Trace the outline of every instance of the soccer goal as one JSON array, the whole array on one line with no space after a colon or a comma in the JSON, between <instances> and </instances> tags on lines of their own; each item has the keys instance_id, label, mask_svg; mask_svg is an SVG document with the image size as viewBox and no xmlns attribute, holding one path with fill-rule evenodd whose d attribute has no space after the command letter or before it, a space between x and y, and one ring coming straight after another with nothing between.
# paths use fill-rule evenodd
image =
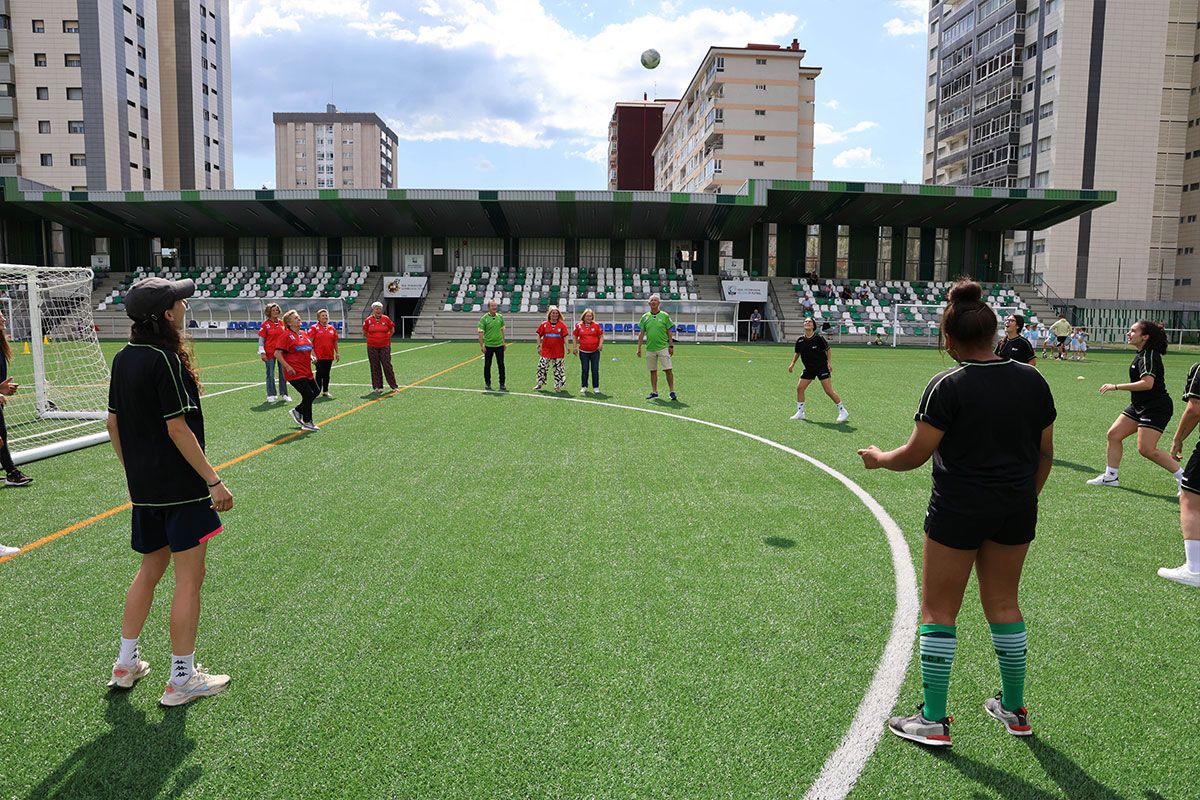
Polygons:
<instances>
[{"instance_id":1,"label":"soccer goal","mask_svg":"<svg viewBox=\"0 0 1200 800\"><path fill-rule=\"evenodd\" d=\"M109 370L95 332L91 300L93 273L89 268L55 268L0 264L0 308L7 319L6 328L13 354L7 374L20 386L16 395L6 398L4 412L10 449L17 465L107 441L106 419Z\"/></svg>"},{"instance_id":2,"label":"soccer goal","mask_svg":"<svg viewBox=\"0 0 1200 800\"><path fill-rule=\"evenodd\" d=\"M937 341L945 306L925 304L896 304L891 307L890 321L888 325L890 331L884 330L885 333L890 333L893 347L897 347L901 336L911 338L923 339L927 345ZM992 309L997 315L998 331L1002 336L1005 317L1015 313L1024 313L1020 308L1013 306L1000 306L992 305ZM872 329L872 333L878 332L878 327Z\"/></svg>"}]
</instances>

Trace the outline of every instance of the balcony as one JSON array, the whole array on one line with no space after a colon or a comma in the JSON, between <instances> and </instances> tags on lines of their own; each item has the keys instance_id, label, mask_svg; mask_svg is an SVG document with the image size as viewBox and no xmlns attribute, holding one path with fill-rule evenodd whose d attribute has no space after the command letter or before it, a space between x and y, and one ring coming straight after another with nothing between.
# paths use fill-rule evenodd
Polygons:
<instances>
[{"instance_id":1,"label":"balcony","mask_svg":"<svg viewBox=\"0 0 1200 800\"><path fill-rule=\"evenodd\" d=\"M11 31L8 29L0 29L0 52L7 52L11 51Z\"/></svg>"},{"instance_id":2,"label":"balcony","mask_svg":"<svg viewBox=\"0 0 1200 800\"><path fill-rule=\"evenodd\" d=\"M6 131L0 130L0 152L4 152L9 153L17 151L17 140L15 131L10 130Z\"/></svg>"},{"instance_id":3,"label":"balcony","mask_svg":"<svg viewBox=\"0 0 1200 800\"><path fill-rule=\"evenodd\" d=\"M0 83L14 83L14 71L12 63L5 63L0 65Z\"/></svg>"},{"instance_id":4,"label":"balcony","mask_svg":"<svg viewBox=\"0 0 1200 800\"><path fill-rule=\"evenodd\" d=\"M12 120L15 116L15 99L11 97L0 97L0 120Z\"/></svg>"}]
</instances>

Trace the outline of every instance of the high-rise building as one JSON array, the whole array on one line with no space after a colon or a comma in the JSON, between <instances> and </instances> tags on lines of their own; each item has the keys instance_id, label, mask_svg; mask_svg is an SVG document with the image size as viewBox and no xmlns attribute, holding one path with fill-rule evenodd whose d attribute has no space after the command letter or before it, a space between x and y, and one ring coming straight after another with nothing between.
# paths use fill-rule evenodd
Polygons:
<instances>
[{"instance_id":1,"label":"high-rise building","mask_svg":"<svg viewBox=\"0 0 1200 800\"><path fill-rule=\"evenodd\" d=\"M396 148L398 140L396 135L375 113L353 113L341 112L331 103L323 113L274 113L273 118L275 127L276 189L331 188L394 188L397 180Z\"/></svg>"},{"instance_id":2,"label":"high-rise building","mask_svg":"<svg viewBox=\"0 0 1200 800\"><path fill-rule=\"evenodd\" d=\"M230 188L232 184L228 0L208 0L207 5L182 0L126 0L122 3L103 3L98 0L9 0L0 4L0 148L0 175L16 175L64 189L127 190ZM195 47L197 67L205 63L211 79L195 71L185 84L180 76L187 71L175 54Z\"/></svg>"},{"instance_id":3,"label":"high-rise building","mask_svg":"<svg viewBox=\"0 0 1200 800\"><path fill-rule=\"evenodd\" d=\"M932 0L929 21L924 177L930 183L1039 189L1059 187L1117 190L1117 203L1041 232L1014 232L1005 249L1017 276L1036 273L1061 297L1170 300L1200 297L1200 222L1200 194L1193 196L1190 181L1200 182L1200 163L1193 167L1192 155L1200 159L1200 119L1197 27L1200 20L1197 0L1140 0L1136 3L1069 0Z\"/></svg>"},{"instance_id":4,"label":"high-rise building","mask_svg":"<svg viewBox=\"0 0 1200 800\"><path fill-rule=\"evenodd\" d=\"M609 128L608 171L608 189L613 190L654 190L654 171L653 150L661 135L664 123L679 101L668 99L651 101L644 99L640 102L619 102L615 105Z\"/></svg>"},{"instance_id":5,"label":"high-rise building","mask_svg":"<svg viewBox=\"0 0 1200 800\"><path fill-rule=\"evenodd\" d=\"M654 152L656 190L684 192L719 192L736 187L751 178L804 179L812 178L815 81L822 69L801 65L805 52L794 39L790 45L750 44L743 48L711 47L668 120Z\"/></svg>"}]
</instances>

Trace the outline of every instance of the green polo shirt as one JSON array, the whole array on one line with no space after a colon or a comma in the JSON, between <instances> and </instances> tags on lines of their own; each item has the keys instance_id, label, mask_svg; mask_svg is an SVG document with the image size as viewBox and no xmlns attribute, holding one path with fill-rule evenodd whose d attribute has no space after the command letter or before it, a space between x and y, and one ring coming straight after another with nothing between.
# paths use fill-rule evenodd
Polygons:
<instances>
[{"instance_id":1,"label":"green polo shirt","mask_svg":"<svg viewBox=\"0 0 1200 800\"><path fill-rule=\"evenodd\" d=\"M482 316L478 324L478 330L483 332L483 342L486 347L501 347L504 343L504 320L502 315L498 313L494 316L489 313Z\"/></svg>"},{"instance_id":2,"label":"green polo shirt","mask_svg":"<svg viewBox=\"0 0 1200 800\"><path fill-rule=\"evenodd\" d=\"M656 315L648 311L641 317L640 326L646 335L645 339L647 352L654 352L666 349L670 345L668 332L673 326L670 316L664 311L660 310Z\"/></svg>"}]
</instances>

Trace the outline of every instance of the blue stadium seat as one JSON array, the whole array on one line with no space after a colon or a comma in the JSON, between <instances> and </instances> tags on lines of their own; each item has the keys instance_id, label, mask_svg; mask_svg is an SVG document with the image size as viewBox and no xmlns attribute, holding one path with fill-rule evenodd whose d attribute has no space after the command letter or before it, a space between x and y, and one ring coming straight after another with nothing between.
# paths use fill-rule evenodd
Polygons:
<instances>
[{"instance_id":1,"label":"blue stadium seat","mask_svg":"<svg viewBox=\"0 0 1200 800\"><path fill-rule=\"evenodd\" d=\"M603 323L603 330L606 334L613 332L613 323Z\"/></svg>"},{"instance_id":2,"label":"blue stadium seat","mask_svg":"<svg viewBox=\"0 0 1200 800\"><path fill-rule=\"evenodd\" d=\"M696 333L696 324L686 324L684 327L684 333Z\"/></svg>"},{"instance_id":3,"label":"blue stadium seat","mask_svg":"<svg viewBox=\"0 0 1200 800\"><path fill-rule=\"evenodd\" d=\"M624 323L623 328L623 332L628 333L633 333L635 326L633 323Z\"/></svg>"}]
</instances>

